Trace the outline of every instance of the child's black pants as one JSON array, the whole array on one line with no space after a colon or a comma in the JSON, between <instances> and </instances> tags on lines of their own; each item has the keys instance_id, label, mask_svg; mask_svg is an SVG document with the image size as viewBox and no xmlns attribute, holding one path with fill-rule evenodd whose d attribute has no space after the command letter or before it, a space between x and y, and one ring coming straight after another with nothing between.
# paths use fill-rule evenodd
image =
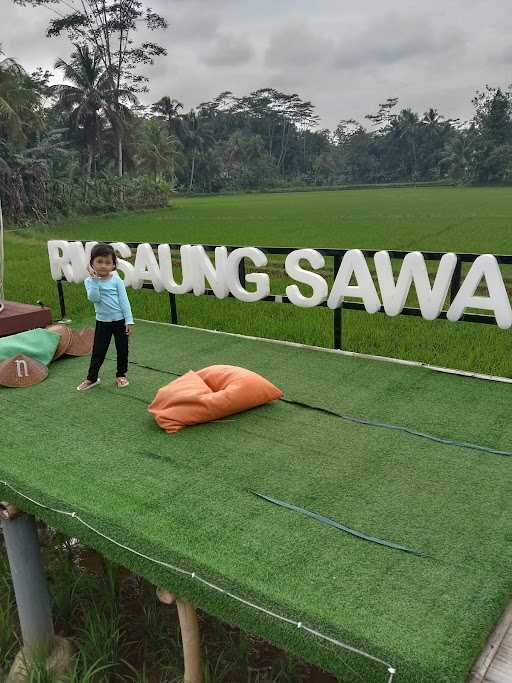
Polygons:
<instances>
[{"instance_id":1,"label":"child's black pants","mask_svg":"<svg viewBox=\"0 0 512 683\"><path fill-rule=\"evenodd\" d=\"M125 320L108 322L96 321L95 335L91 360L87 379L94 382L98 379L98 373L104 361L112 336L114 337L117 354L117 377L126 376L128 368L128 336L126 332L126 327Z\"/></svg>"}]
</instances>

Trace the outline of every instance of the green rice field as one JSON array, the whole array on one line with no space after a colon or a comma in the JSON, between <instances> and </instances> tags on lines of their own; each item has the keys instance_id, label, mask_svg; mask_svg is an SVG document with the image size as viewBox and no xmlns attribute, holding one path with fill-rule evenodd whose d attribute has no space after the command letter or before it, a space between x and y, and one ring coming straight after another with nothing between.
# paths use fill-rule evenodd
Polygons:
<instances>
[{"instance_id":1,"label":"green rice field","mask_svg":"<svg viewBox=\"0 0 512 683\"><path fill-rule=\"evenodd\" d=\"M363 248L512 254L512 188L422 188L244 195L176 199L168 209L127 214L85 218L48 227L8 232L6 236L6 297L31 303L39 299L51 306L58 318L58 301L55 283L50 278L45 242L51 238L117 241L143 241L266 246ZM380 313L372 316L361 311L345 311L343 315L343 349L421 361L439 365L506 376L512 375L510 331L487 325L441 321L430 322L405 316L390 318ZM178 298L179 323L188 325L282 339L329 347L333 344L333 312L323 309L301 310L293 306L268 303L245 304L235 301L185 295ZM136 317L165 321L169 315L167 294L149 291L129 292ZM92 312L80 285L66 285L67 314L74 319L86 318ZM274 294L283 293L287 283L279 258L272 258L270 264ZM512 287L512 269L503 267L508 289Z\"/></svg>"}]
</instances>

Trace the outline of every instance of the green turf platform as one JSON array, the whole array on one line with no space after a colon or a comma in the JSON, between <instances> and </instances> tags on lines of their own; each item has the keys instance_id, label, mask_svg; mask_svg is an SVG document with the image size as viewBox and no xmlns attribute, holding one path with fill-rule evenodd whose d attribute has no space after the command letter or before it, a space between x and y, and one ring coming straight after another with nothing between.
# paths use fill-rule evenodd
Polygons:
<instances>
[{"instance_id":1,"label":"green turf platform","mask_svg":"<svg viewBox=\"0 0 512 683\"><path fill-rule=\"evenodd\" d=\"M235 623L330 670L346 683L383 683L389 677L384 665L345 650L172 569L115 545L104 535L146 556L196 574L238 597L370 653L397 668L396 682L462 683L512 593L512 458L431 441L408 433L355 423L280 401L228 419L169 435L158 428L146 408L158 388L173 378L164 371L179 373L217 363L237 364L259 372L285 390L285 397L365 418L405 426L444 437L504 450L512 449L511 385L438 373L425 369L138 321L131 348L130 387L119 391L113 386L115 365L112 357L103 368L101 386L82 395L74 389L86 372L88 359L62 359L51 365L48 379L34 388L0 391L1 424L0 477L34 500L63 511L74 512L104 537L71 516L44 510L0 483L0 495L156 583L169 588L227 622ZM424 551L426 556L418 557L360 540L297 513L277 507L250 494L248 489L308 508L361 531Z\"/></svg>"}]
</instances>

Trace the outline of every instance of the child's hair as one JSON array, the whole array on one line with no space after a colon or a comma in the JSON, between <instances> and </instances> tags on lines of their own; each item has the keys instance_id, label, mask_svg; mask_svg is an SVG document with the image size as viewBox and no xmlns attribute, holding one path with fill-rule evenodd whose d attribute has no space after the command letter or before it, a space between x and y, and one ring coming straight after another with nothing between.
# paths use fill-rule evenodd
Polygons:
<instances>
[{"instance_id":1,"label":"child's hair","mask_svg":"<svg viewBox=\"0 0 512 683\"><path fill-rule=\"evenodd\" d=\"M111 256L113 262L114 268L117 268L117 261L115 252L112 246L106 243L100 242L93 247L91 251L90 258L90 263L92 267L94 259L99 256Z\"/></svg>"}]
</instances>

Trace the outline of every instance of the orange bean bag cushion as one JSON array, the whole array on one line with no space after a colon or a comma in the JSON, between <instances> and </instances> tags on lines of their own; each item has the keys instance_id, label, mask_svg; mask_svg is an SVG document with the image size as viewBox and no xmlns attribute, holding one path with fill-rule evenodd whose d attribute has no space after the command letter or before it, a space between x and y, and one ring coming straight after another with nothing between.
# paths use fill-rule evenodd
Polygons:
<instances>
[{"instance_id":1,"label":"orange bean bag cushion","mask_svg":"<svg viewBox=\"0 0 512 683\"><path fill-rule=\"evenodd\" d=\"M195 372L190 371L160 389L148 409L153 415L158 425L167 432L174 433L188 426L211 421L256 407L280 398L284 393L263 377L254 372L240 367L225 365L214 365Z\"/></svg>"}]
</instances>

